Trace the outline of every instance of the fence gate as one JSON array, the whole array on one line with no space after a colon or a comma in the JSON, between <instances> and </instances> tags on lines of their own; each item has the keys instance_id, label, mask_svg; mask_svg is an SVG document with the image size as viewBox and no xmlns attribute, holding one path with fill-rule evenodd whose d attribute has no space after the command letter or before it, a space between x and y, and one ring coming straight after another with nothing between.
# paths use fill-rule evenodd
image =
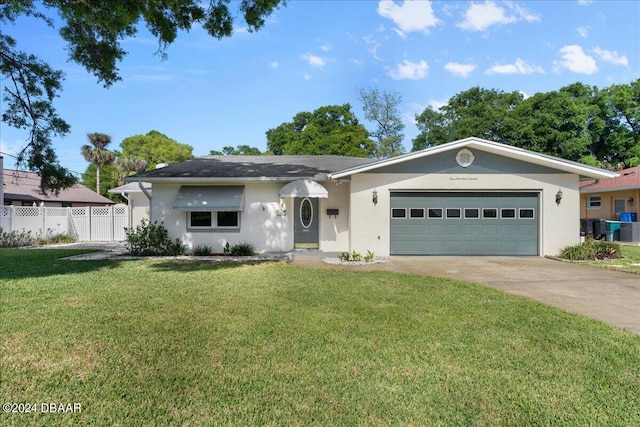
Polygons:
<instances>
[{"instance_id":1,"label":"fence gate","mask_svg":"<svg viewBox=\"0 0 640 427\"><path fill-rule=\"evenodd\" d=\"M125 228L129 227L130 211L128 206L100 207L37 207L5 206L0 208L0 228L5 232L18 232L29 231L35 235L62 234L69 233L79 241L121 241L126 239Z\"/></svg>"}]
</instances>

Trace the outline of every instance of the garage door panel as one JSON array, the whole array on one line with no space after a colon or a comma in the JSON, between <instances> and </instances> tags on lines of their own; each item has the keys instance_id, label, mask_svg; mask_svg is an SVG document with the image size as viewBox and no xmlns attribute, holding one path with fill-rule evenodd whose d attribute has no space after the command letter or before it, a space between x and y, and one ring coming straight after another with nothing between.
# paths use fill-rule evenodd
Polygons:
<instances>
[{"instance_id":1,"label":"garage door panel","mask_svg":"<svg viewBox=\"0 0 640 427\"><path fill-rule=\"evenodd\" d=\"M425 213L419 218L392 218L391 223L391 254L458 255L539 255L538 193L395 193L391 192L391 208L405 208L408 214L413 209ZM520 218L519 213L521 209L534 212L533 219ZM451 218L459 213L460 218Z\"/></svg>"}]
</instances>

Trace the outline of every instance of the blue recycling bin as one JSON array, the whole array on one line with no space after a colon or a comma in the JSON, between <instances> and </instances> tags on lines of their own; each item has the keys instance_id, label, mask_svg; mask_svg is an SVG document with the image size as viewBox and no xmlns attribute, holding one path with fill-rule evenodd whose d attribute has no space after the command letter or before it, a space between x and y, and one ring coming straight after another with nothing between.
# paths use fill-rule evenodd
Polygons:
<instances>
[{"instance_id":1,"label":"blue recycling bin","mask_svg":"<svg viewBox=\"0 0 640 427\"><path fill-rule=\"evenodd\" d=\"M620 221L623 222L637 222L637 213L635 212L622 212L618 215L620 216Z\"/></svg>"}]
</instances>

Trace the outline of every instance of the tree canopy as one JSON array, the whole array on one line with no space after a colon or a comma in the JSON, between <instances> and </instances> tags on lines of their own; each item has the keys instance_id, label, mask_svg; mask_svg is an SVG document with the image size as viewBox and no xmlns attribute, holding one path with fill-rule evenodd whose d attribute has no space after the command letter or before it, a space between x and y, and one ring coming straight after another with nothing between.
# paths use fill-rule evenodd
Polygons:
<instances>
[{"instance_id":1,"label":"tree canopy","mask_svg":"<svg viewBox=\"0 0 640 427\"><path fill-rule=\"evenodd\" d=\"M210 155L259 155L266 154L261 152L258 148L252 146L246 145L238 145L237 147L227 146L223 147L222 151L214 150L210 150Z\"/></svg>"},{"instance_id":2,"label":"tree canopy","mask_svg":"<svg viewBox=\"0 0 640 427\"><path fill-rule=\"evenodd\" d=\"M403 141L404 136L403 131L405 126L402 120L399 108L402 98L400 94L396 92L381 92L377 88L369 89L361 88L358 93L365 115L365 119L369 121L374 122L376 126L374 130L368 134L376 140L376 146L373 157L380 158L386 158L402 154L405 152Z\"/></svg>"},{"instance_id":3,"label":"tree canopy","mask_svg":"<svg viewBox=\"0 0 640 427\"><path fill-rule=\"evenodd\" d=\"M332 105L321 107L312 112L301 112L295 115L291 122L286 122L266 132L268 150L277 155L339 155L359 157L371 157L374 153L375 145L368 137L368 133L352 112L350 104Z\"/></svg>"},{"instance_id":4,"label":"tree canopy","mask_svg":"<svg viewBox=\"0 0 640 427\"><path fill-rule=\"evenodd\" d=\"M124 139L120 144L122 151L118 157L124 159L129 158L138 159L146 161L146 169L153 169L157 164L164 163L176 163L193 158L192 147L186 144L182 144L158 131L153 130L144 135L135 135Z\"/></svg>"},{"instance_id":5,"label":"tree canopy","mask_svg":"<svg viewBox=\"0 0 640 427\"><path fill-rule=\"evenodd\" d=\"M519 92L508 93L476 87L453 96L447 104L437 109L429 107L415 117L420 132L413 141L413 151L472 136L500 142L567 159L614 169L640 164L640 79L628 84L615 85L601 90L581 83L575 83L554 91L539 93L526 98Z\"/></svg>"},{"instance_id":6,"label":"tree canopy","mask_svg":"<svg viewBox=\"0 0 640 427\"><path fill-rule=\"evenodd\" d=\"M101 187L100 183L101 173L102 166L112 164L115 160L115 153L107 149L107 145L111 144L111 137L103 133L88 133L87 137L91 145L83 145L81 148L81 153L88 162L96 166L96 192L100 194Z\"/></svg>"},{"instance_id":7,"label":"tree canopy","mask_svg":"<svg viewBox=\"0 0 640 427\"><path fill-rule=\"evenodd\" d=\"M26 146L18 154L18 164L40 174L43 188L56 190L67 187L75 181L72 175L61 166L52 146L52 138L64 136L71 127L55 112L54 101L62 89L63 74L35 56L19 49L17 40L8 33L19 17L29 17L41 20L53 28L55 22L61 22L60 34L67 44L69 59L83 66L107 87L119 80L118 64L126 54L121 42L135 35L141 23L158 39L158 54L165 57L167 46L175 40L180 30L188 30L195 25L201 25L210 35L219 39L231 35L236 14L229 6L231 0L212 0L205 2L198 0L141 0L116 2L109 0L78 1L52 0L37 2L30 0L11 0L0 3L0 73L5 82L2 98L5 104L1 119L10 126L26 130L28 134ZM241 18L250 32L260 30L266 19L278 6L286 4L286 0L241 0L237 3Z\"/></svg>"}]
</instances>

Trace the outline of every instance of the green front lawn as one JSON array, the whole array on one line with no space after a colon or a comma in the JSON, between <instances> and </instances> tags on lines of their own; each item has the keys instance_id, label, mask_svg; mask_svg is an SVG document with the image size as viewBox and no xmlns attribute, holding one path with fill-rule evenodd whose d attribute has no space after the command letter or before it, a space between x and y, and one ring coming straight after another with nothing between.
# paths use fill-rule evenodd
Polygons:
<instances>
[{"instance_id":1,"label":"green front lawn","mask_svg":"<svg viewBox=\"0 0 640 427\"><path fill-rule=\"evenodd\" d=\"M597 260L585 261L580 261L580 263L600 268L636 273L640 273L640 246L635 246L620 244L622 258L602 261Z\"/></svg>"},{"instance_id":2,"label":"green front lawn","mask_svg":"<svg viewBox=\"0 0 640 427\"><path fill-rule=\"evenodd\" d=\"M443 279L389 273L301 269L281 263L211 264L194 261L64 261L57 258L72 252L64 250L31 251L0 249L0 394L5 403L81 403L81 413L0 414L0 425L441 425L640 425L640 337L595 321L482 287Z\"/></svg>"}]
</instances>

